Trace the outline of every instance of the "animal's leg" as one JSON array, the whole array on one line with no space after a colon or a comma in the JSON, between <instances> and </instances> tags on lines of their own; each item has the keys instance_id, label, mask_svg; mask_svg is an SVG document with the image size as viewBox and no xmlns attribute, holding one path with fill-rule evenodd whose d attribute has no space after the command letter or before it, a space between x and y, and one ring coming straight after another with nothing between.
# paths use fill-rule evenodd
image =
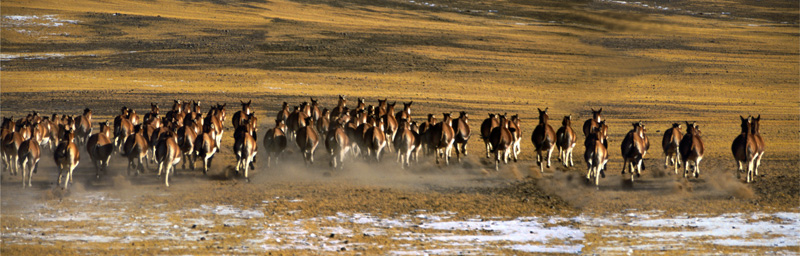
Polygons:
<instances>
[{"instance_id":1,"label":"animal's leg","mask_svg":"<svg viewBox=\"0 0 800 256\"><path fill-rule=\"evenodd\" d=\"M551 163L550 158L551 160L552 153L554 149L552 147L548 150L547 157L547 168L550 168L551 167Z\"/></svg>"}]
</instances>

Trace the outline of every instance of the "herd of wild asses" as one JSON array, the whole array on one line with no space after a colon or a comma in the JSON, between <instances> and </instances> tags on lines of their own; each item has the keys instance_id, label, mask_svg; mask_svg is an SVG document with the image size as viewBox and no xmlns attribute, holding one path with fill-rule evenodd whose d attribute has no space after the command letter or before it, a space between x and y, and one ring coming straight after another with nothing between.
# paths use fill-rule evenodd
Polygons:
<instances>
[{"instance_id":1,"label":"herd of wild asses","mask_svg":"<svg viewBox=\"0 0 800 256\"><path fill-rule=\"evenodd\" d=\"M165 183L169 187L169 176L181 161L194 169L196 159L202 159L203 173L207 173L214 156L220 149L226 118L226 104L215 104L203 115L198 101L184 102L176 99L170 110L162 116L157 103L151 103L151 109L141 119L135 110L123 107L111 124L106 120L99 123L99 130L94 134L92 110L87 108L78 116L63 115L41 116L35 112L17 120L4 117L2 124L2 157L5 168L15 175L22 169L23 187L31 185L31 177L36 171L43 148L51 151L59 170L58 185L65 190L72 181L73 172L80 160L82 147L97 169L97 178L106 169L113 154L117 153L128 160L127 173L134 169L137 175L143 172L148 162L158 164L158 176L164 171ZM321 110L317 100L312 99L292 108L285 101L274 120L274 127L266 131L261 139L267 167L278 162L290 141L295 142L307 165L312 165L317 147L323 142L333 168L341 169L346 162L360 158L366 161L380 161L384 152L396 153L398 163L405 169L418 160L419 153L433 155L438 165L441 158L449 166L453 149L459 162L462 154L467 155L467 144L471 136L468 113L462 111L456 119L444 112L440 122L434 114L428 114L426 120L415 121L410 114L413 102L403 103L403 109L395 112L395 104L380 99L377 106L368 105L360 98L354 108L348 107L346 97L340 95L335 108ZM571 125L572 115L563 118L561 127L557 131L550 125L547 109L538 109L539 121L532 133L531 140L535 148L537 165L543 173L545 160L549 169L552 152L558 150L558 160L566 167L574 166L572 153L578 139ZM686 122L686 134L681 133L681 124L675 123L664 132L662 143L666 167L673 166L676 174L682 164L684 177L688 176L691 168L693 177L699 177L704 145L698 124ZM491 114L480 125L480 138L484 141L487 159L494 153L495 171L501 162L508 163L510 156L516 162L521 150L522 133L519 115ZM249 101L241 103L241 110L234 113L232 118L236 172L249 181L248 170L254 169L258 150L258 120ZM583 127L587 181L598 184L600 177L604 177L608 158L608 128L600 110L592 110L592 117L584 122ZM733 142L731 150L738 165L737 177L746 172L746 181L751 182L758 174L758 168L764 152L764 143L759 131L759 117L741 117L741 133ZM622 174L627 168L632 180L641 174L644 159L650 146L644 123L636 122L621 142L621 155L624 160Z\"/></svg>"}]
</instances>

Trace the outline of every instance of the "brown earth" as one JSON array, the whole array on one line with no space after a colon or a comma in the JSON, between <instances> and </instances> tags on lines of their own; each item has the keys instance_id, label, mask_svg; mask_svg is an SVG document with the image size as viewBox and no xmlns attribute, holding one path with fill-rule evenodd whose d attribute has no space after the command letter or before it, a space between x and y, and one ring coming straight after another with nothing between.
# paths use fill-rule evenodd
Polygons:
<instances>
[{"instance_id":1,"label":"brown earth","mask_svg":"<svg viewBox=\"0 0 800 256\"><path fill-rule=\"evenodd\" d=\"M83 153L74 188L64 193L54 185L57 174L49 151L44 152L32 189L20 189L20 177L2 173L2 254L199 254L236 253L227 249L255 231L240 227L214 226L210 231L223 233L224 242L199 241L196 248L179 248L180 241L145 241L128 244L78 243L43 239L20 243L15 240L30 227L79 229L93 222L43 223L30 218L30 214L88 211L107 216L124 206L125 216L151 216L214 204L260 209L268 218L303 219L347 213L366 213L391 218L424 210L428 212L455 212L457 220L489 215L495 217L605 215L627 211L661 211L665 215L798 211L800 197L798 99L800 92L800 39L796 1L769 3L746 1L660 1L622 4L604 1L426 1L192 1L162 0L154 1L3 1L0 115L18 118L32 112L78 115L84 107L92 108L96 120L112 119L122 105L133 108L142 116L154 101L166 110L174 99L201 100L204 111L210 104L227 102L229 115L236 111L239 100L252 100L265 132L281 102L299 103L317 97L323 106L333 107L337 95L346 94L352 103L364 96L370 105L383 98L405 102L414 100L413 117L420 120L428 113L469 111L474 131L489 112L519 113L523 121L522 154L518 163L509 163L495 173L477 134L470 139L470 156L462 163L439 167L426 157L409 170L400 169L389 154L380 164L352 162L342 171L329 170L324 150L317 150L317 163L305 168L296 153L290 153L277 168L264 168L261 154L251 184L229 173L233 163L230 121L221 150L208 177L196 171L180 171L168 189L153 171L137 177L125 177L125 164L118 158L107 175L96 181L89 157ZM575 148L575 168L564 168L553 156L552 167L539 174L529 137L537 121L536 109L548 107L552 126L557 130L562 116L572 113L576 132L594 108L602 108L610 126L609 175L596 187L584 183L583 145ZM664 168L660 144L661 132L673 122L698 121L707 149L700 179L683 179ZM762 115L762 133L768 147L760 171L766 175L749 184L737 179L729 145L738 132L738 115ZM631 122L645 121L652 144L643 176L633 184L618 173L622 165L618 147ZM386 246L365 246L355 253L386 254L399 242L380 236L357 236L349 242ZM85 204L84 196L99 194L121 199L120 204ZM738 248L705 246L704 252L733 253ZM282 249L281 254L317 254L312 250ZM37 15L37 19L20 21L10 15ZM62 20L60 26L42 25L51 22L46 15ZM279 197L275 205L262 206L261 201ZM496 254L520 253L497 248ZM55 208L40 209L33 206L42 204ZM769 252L762 247L749 253Z\"/></svg>"}]
</instances>

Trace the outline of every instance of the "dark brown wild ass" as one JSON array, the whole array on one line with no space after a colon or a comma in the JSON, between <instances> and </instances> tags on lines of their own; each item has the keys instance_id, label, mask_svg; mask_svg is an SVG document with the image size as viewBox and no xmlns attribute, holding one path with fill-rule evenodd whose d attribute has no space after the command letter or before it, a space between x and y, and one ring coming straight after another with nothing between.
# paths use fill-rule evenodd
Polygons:
<instances>
[{"instance_id":1,"label":"dark brown wild ass","mask_svg":"<svg viewBox=\"0 0 800 256\"><path fill-rule=\"evenodd\" d=\"M395 114L395 119L398 120L405 119L410 123L412 122L411 115L411 107L413 103L413 101L412 101L408 103L403 103L403 110L400 111Z\"/></svg>"},{"instance_id":2,"label":"dark brown wild ass","mask_svg":"<svg viewBox=\"0 0 800 256\"><path fill-rule=\"evenodd\" d=\"M131 135L127 138L122 151L121 155L128 159L127 171L127 175L130 175L131 168L136 168L136 176L145 171L145 159L147 155L149 148L148 143L144 135L145 133L144 124L137 125L138 129L134 129L135 133ZM134 160L138 158L138 165L134 166Z\"/></svg>"},{"instance_id":3,"label":"dark brown wild ass","mask_svg":"<svg viewBox=\"0 0 800 256\"><path fill-rule=\"evenodd\" d=\"M205 176L208 172L211 163L213 159L214 154L219 151L219 144L216 143L216 130L217 132L216 124L212 122L204 124L203 133L199 134L198 135L194 143L194 152L196 157L200 157L203 161L203 173Z\"/></svg>"},{"instance_id":4,"label":"dark brown wild ass","mask_svg":"<svg viewBox=\"0 0 800 256\"><path fill-rule=\"evenodd\" d=\"M387 104L385 114L380 117L383 119L384 127L384 131L386 135L387 144L387 148L390 153L394 151L393 141L398 128L398 123L393 114L396 102L391 104Z\"/></svg>"},{"instance_id":5,"label":"dark brown wild ass","mask_svg":"<svg viewBox=\"0 0 800 256\"><path fill-rule=\"evenodd\" d=\"M549 124L549 116L547 113L548 108L542 110L537 108L539 115L539 122L532 133L531 140L536 150L537 164L540 168L540 172L543 172L544 167L542 163L545 159L544 151L546 153L547 167L550 168L551 164L550 159L556 143L556 134L554 129Z\"/></svg>"},{"instance_id":6,"label":"dark brown wild ass","mask_svg":"<svg viewBox=\"0 0 800 256\"><path fill-rule=\"evenodd\" d=\"M78 145L85 145L87 138L91 135L92 131L92 111L88 108L83 110L83 114L76 119L76 129L75 131L76 141Z\"/></svg>"},{"instance_id":7,"label":"dark brown wild ass","mask_svg":"<svg viewBox=\"0 0 800 256\"><path fill-rule=\"evenodd\" d=\"M273 157L276 164L277 164L279 156L283 153L287 145L287 141L285 120L277 119L275 121L276 123L274 128L267 130L263 140L265 151L266 149L267 161L267 167L270 167Z\"/></svg>"},{"instance_id":8,"label":"dark brown wild ass","mask_svg":"<svg viewBox=\"0 0 800 256\"><path fill-rule=\"evenodd\" d=\"M328 108L324 108L320 117L317 121L316 123L317 127L317 130L321 132L324 138L322 139L326 139L328 134L328 131L333 128L331 125L331 120ZM336 121L337 117L332 121Z\"/></svg>"},{"instance_id":9,"label":"dark brown wild ass","mask_svg":"<svg viewBox=\"0 0 800 256\"><path fill-rule=\"evenodd\" d=\"M254 139L256 132L253 127L249 123L249 119L245 119L236 130L234 133L234 140L233 151L237 161L235 171L241 175L243 170L244 178L249 182L249 170L255 170L253 161L257 153L257 144L255 139Z\"/></svg>"},{"instance_id":10,"label":"dark brown wild ass","mask_svg":"<svg viewBox=\"0 0 800 256\"><path fill-rule=\"evenodd\" d=\"M439 158L444 158L446 165L449 165L449 161L455 140L455 134L452 126L453 120L450 113L443 113L443 120L432 127L431 131L432 133L431 140L432 149L435 151L436 157L436 163L439 164Z\"/></svg>"},{"instance_id":11,"label":"dark brown wild ass","mask_svg":"<svg viewBox=\"0 0 800 256\"><path fill-rule=\"evenodd\" d=\"M72 183L72 177L74 169L79 165L80 155L77 145L73 142L75 137L74 130L70 128L64 130L62 137L59 139L59 143L54 153L54 159L59 169L59 174L57 184L61 186L62 177L66 174L66 175L62 189L67 189L69 184Z\"/></svg>"},{"instance_id":12,"label":"dark brown wild ass","mask_svg":"<svg viewBox=\"0 0 800 256\"><path fill-rule=\"evenodd\" d=\"M9 170L12 175L17 175L19 168L18 162L19 158L18 154L21 144L27 139L24 139L23 133L18 131L12 131L4 136L2 140L3 159L7 170ZM23 125L19 127L15 127L14 129L19 130L28 130L27 124L23 124Z\"/></svg>"},{"instance_id":13,"label":"dark brown wild ass","mask_svg":"<svg viewBox=\"0 0 800 256\"><path fill-rule=\"evenodd\" d=\"M489 136L490 146L491 150L495 155L495 170L499 172L499 164L501 160L500 152L502 152L502 160L507 165L509 156L514 149L513 148L514 139L512 133L509 129L510 124L510 120L506 119L506 115L499 115L499 120L500 126L493 128Z\"/></svg>"},{"instance_id":14,"label":"dark brown wild ass","mask_svg":"<svg viewBox=\"0 0 800 256\"><path fill-rule=\"evenodd\" d=\"M232 123L235 131L243 122L243 121L247 119L249 114L253 113L253 110L251 106L252 100L250 100L246 103L240 100L242 106L242 110L235 112L232 119Z\"/></svg>"},{"instance_id":15,"label":"dark brown wild ass","mask_svg":"<svg viewBox=\"0 0 800 256\"><path fill-rule=\"evenodd\" d=\"M674 166L674 173L678 175L678 169L681 163L680 158L679 145L683 137L681 130L681 125L678 123L673 123L671 128L665 130L662 140L662 149L665 156L665 162L664 166L668 168L670 164Z\"/></svg>"},{"instance_id":16,"label":"dark brown wild ass","mask_svg":"<svg viewBox=\"0 0 800 256\"><path fill-rule=\"evenodd\" d=\"M159 166L158 171L158 177L160 177L163 169L165 177L165 185L169 188L169 179L170 173L174 171L175 166L181 161L182 153L177 140L176 130L170 129L160 136L159 140L156 147L156 160Z\"/></svg>"},{"instance_id":17,"label":"dark brown wild ass","mask_svg":"<svg viewBox=\"0 0 800 256\"><path fill-rule=\"evenodd\" d=\"M26 181L28 187L32 187L32 176L38 166L41 154L39 143L33 137L27 140L22 142L17 153L18 157L18 164L22 171L22 184L24 189L26 186Z\"/></svg>"},{"instance_id":18,"label":"dark brown wild ass","mask_svg":"<svg viewBox=\"0 0 800 256\"><path fill-rule=\"evenodd\" d=\"M758 143L752 131L752 117L745 118L740 115L741 125L741 132L734 140L731 147L734 158L737 162L738 166L737 173L737 178L740 178L740 173L746 171L746 179L748 183L754 180L754 170L755 160L758 154ZM747 170L743 170L745 166Z\"/></svg>"},{"instance_id":19,"label":"dark brown wild ass","mask_svg":"<svg viewBox=\"0 0 800 256\"><path fill-rule=\"evenodd\" d=\"M383 119L376 116L377 117L372 117L373 121L373 125L367 129L364 134L364 139L365 146L367 150L367 156L374 157L377 162L380 162L380 157L383 150L387 145L387 140L386 135L384 129L384 123Z\"/></svg>"},{"instance_id":20,"label":"dark brown wild ass","mask_svg":"<svg viewBox=\"0 0 800 256\"><path fill-rule=\"evenodd\" d=\"M114 150L114 146L110 138L112 137L111 127L108 121L99 122L100 128L99 132L90 136L86 144L86 150L96 168L96 178L99 179L101 170L107 173L107 168L112 154Z\"/></svg>"},{"instance_id":21,"label":"dark brown wild ass","mask_svg":"<svg viewBox=\"0 0 800 256\"><path fill-rule=\"evenodd\" d=\"M325 146L331 157L331 167L335 169L337 168L342 169L343 167L343 161L347 153L350 149L351 145L349 137L346 133L344 119L338 118L333 124L327 132L326 141Z\"/></svg>"},{"instance_id":22,"label":"dark brown wild ass","mask_svg":"<svg viewBox=\"0 0 800 256\"><path fill-rule=\"evenodd\" d=\"M599 186L599 177L605 178L605 169L608 159L607 148L605 147L607 135L603 130L604 121L600 121L596 127L591 128L591 131L588 133L584 143L585 148L584 159L587 165L587 174L586 178L588 182L594 179L594 184Z\"/></svg>"},{"instance_id":23,"label":"dark brown wild ass","mask_svg":"<svg viewBox=\"0 0 800 256\"><path fill-rule=\"evenodd\" d=\"M309 116L313 118L315 122L318 122L321 117L321 113L322 115L319 105L318 100L313 99L313 97L311 97L310 100L311 100L310 111Z\"/></svg>"},{"instance_id":24,"label":"dark brown wild ass","mask_svg":"<svg viewBox=\"0 0 800 256\"><path fill-rule=\"evenodd\" d=\"M186 165L189 161L190 171L195 169L196 154L194 154L194 144L198 136L195 131L194 126L185 126L179 127L177 131L178 145L180 148L183 155L182 169L186 171Z\"/></svg>"},{"instance_id":25,"label":"dark brown wild ass","mask_svg":"<svg viewBox=\"0 0 800 256\"><path fill-rule=\"evenodd\" d=\"M577 141L577 137L574 131L571 126L571 115L563 117L562 123L562 127L559 128L556 133L557 140L556 143L559 153L559 159L565 167L569 167L574 166L573 159L573 151Z\"/></svg>"},{"instance_id":26,"label":"dark brown wild ass","mask_svg":"<svg viewBox=\"0 0 800 256\"><path fill-rule=\"evenodd\" d=\"M624 161L621 174L625 175L625 169L627 168L631 175L631 181L634 181L634 177L640 177L642 168L644 170L643 159L646 155L650 145L647 137L645 133L646 131L645 125L641 121L632 124L634 128L627 133L621 144L621 155Z\"/></svg>"},{"instance_id":27,"label":"dark brown wild ass","mask_svg":"<svg viewBox=\"0 0 800 256\"><path fill-rule=\"evenodd\" d=\"M693 123L686 122L687 128L687 134L683 137L679 146L680 155L684 166L684 177L687 177L689 170L689 161L694 162L694 173L695 178L698 178L700 173L699 164L703 157L704 151L704 144L701 137L701 133L697 124L693 122Z\"/></svg>"},{"instance_id":28,"label":"dark brown wild ass","mask_svg":"<svg viewBox=\"0 0 800 256\"><path fill-rule=\"evenodd\" d=\"M330 115L330 119L334 121L343 115L348 112L345 108L346 108L347 100L344 95L339 95L337 106L331 110Z\"/></svg>"},{"instance_id":29,"label":"dark brown wild ass","mask_svg":"<svg viewBox=\"0 0 800 256\"><path fill-rule=\"evenodd\" d=\"M602 116L602 107L598 110L593 110L595 109L591 108L592 114L592 118L589 119L584 122L583 129L584 136L589 136L587 135L591 132L592 128L597 127L600 122L604 120Z\"/></svg>"},{"instance_id":30,"label":"dark brown wild ass","mask_svg":"<svg viewBox=\"0 0 800 256\"><path fill-rule=\"evenodd\" d=\"M401 163L401 168L406 168L410 166L410 159L416 148L418 144L418 136L411 128L411 124L405 119L400 119L399 124L399 128L394 139L394 144L397 154L397 161Z\"/></svg>"},{"instance_id":31,"label":"dark brown wild ass","mask_svg":"<svg viewBox=\"0 0 800 256\"><path fill-rule=\"evenodd\" d=\"M484 142L486 151L486 158L490 158L490 152L492 152L491 144L490 139L490 135L493 129L500 126L499 120L496 114L488 113L489 117L482 122L481 127L481 137Z\"/></svg>"},{"instance_id":32,"label":"dark brown wild ass","mask_svg":"<svg viewBox=\"0 0 800 256\"><path fill-rule=\"evenodd\" d=\"M313 119L309 117L306 117L304 126L300 128L297 132L295 141L298 146L303 154L304 162L308 165L312 165L314 160L313 156L317 147L319 143L320 137L313 124Z\"/></svg>"},{"instance_id":33,"label":"dark brown wild ass","mask_svg":"<svg viewBox=\"0 0 800 256\"><path fill-rule=\"evenodd\" d=\"M456 153L458 162L461 162L461 153L465 156L469 155L468 154L467 149L467 144L470 137L471 133L470 127L468 121L468 115L465 111L461 111L459 117L452 121L452 126L454 133L454 146Z\"/></svg>"}]
</instances>

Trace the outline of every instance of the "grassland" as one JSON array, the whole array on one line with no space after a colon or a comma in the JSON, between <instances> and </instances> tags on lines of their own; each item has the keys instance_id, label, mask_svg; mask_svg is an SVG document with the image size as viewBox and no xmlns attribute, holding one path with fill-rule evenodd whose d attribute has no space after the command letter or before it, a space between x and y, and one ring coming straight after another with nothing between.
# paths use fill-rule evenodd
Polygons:
<instances>
[{"instance_id":1,"label":"grassland","mask_svg":"<svg viewBox=\"0 0 800 256\"><path fill-rule=\"evenodd\" d=\"M78 115L85 106L93 109L96 120L112 119L123 105L144 113L154 101L166 109L173 99L201 100L204 110L209 104L227 102L231 114L240 100L253 100L259 119L270 120L283 101L297 104L311 97L319 98L323 106L333 107L337 95L344 94L353 102L360 96L375 104L379 98L415 103L412 115L420 119L428 113L469 111L474 130L489 112L519 113L523 121L522 160L495 173L484 170L491 164L482 158L483 148L476 135L472 138L468 163L447 169L424 163L420 170L386 177L367 175L361 170L330 177L308 170L291 174L259 167L260 182L276 188L256 191L236 187L237 181L217 177L210 182L195 173L177 178L178 188L168 191L185 200L208 188L232 194L203 200L251 205L241 200L255 193L275 195L297 193L308 200L318 194L308 191L321 186L324 195L303 214L369 211L384 215L421 209L461 212L462 216L522 216L528 214L602 214L630 209L666 211L670 214L775 211L796 211L800 194L798 110L800 106L800 39L797 1L661 1L624 4L606 1L364 1L286 0L264 1L188 1L166 0L142 1L7 1L2 2L0 98L0 115L19 117L33 111ZM587 119L591 108L603 108L610 127L611 176L602 182L599 190L581 185L583 146L576 148L576 168L554 167L541 174L536 171L529 135L537 121L536 108L550 108L551 125L557 129L562 116L572 114L575 120ZM702 179L688 182L667 173L661 165L660 133L673 122L698 121L707 150ZM762 168L768 175L747 186L734 178L730 144L739 131L738 115L760 115L767 149ZM618 144L633 122L644 120L653 146L646 162L650 169L633 188L620 181ZM17 178L3 173L3 228L17 227L18 214L10 196L19 193ZM150 176L134 179L125 193L163 193ZM3 243L3 254L36 250L55 253L61 244L38 247ZM226 135L222 154L214 165L217 173L233 163L230 147L233 139ZM41 193L50 191L54 170L33 177ZM106 182L87 181L86 190L114 191ZM167 199L146 197L146 204L175 203ZM93 252L64 243L68 251L82 253ZM88 161L82 161L81 174L93 172ZM342 204L339 196L345 196L360 204ZM184 252L201 254L217 252L213 249ZM361 188L376 196L358 197ZM29 197L46 201L54 198L34 195ZM365 253L387 253L375 247ZM262 133L272 123L262 121ZM701 248L711 254L720 248ZM393 200L399 192L405 200Z\"/></svg>"}]
</instances>

